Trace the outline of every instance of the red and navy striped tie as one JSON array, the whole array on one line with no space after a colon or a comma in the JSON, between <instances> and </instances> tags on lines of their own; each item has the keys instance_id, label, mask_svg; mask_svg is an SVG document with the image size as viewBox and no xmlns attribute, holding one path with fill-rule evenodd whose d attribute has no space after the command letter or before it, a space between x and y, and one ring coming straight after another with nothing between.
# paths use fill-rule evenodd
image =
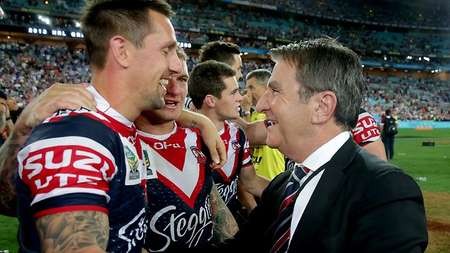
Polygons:
<instances>
[{"instance_id":1,"label":"red and navy striped tie","mask_svg":"<svg viewBox=\"0 0 450 253\"><path fill-rule=\"evenodd\" d=\"M300 187L301 186L300 181L310 170L303 166L295 166L286 187L284 194L284 198L280 206L279 213L276 223L278 224L274 232L273 245L270 252L273 253L279 253L287 251L288 243L290 236L290 228L294 206L295 201L299 193Z\"/></svg>"}]
</instances>

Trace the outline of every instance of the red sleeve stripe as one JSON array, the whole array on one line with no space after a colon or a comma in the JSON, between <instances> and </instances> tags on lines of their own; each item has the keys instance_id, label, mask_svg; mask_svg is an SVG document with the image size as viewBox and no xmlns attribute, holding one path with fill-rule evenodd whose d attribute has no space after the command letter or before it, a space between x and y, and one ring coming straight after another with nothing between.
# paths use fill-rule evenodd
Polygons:
<instances>
[{"instance_id":1,"label":"red sleeve stripe","mask_svg":"<svg viewBox=\"0 0 450 253\"><path fill-rule=\"evenodd\" d=\"M72 206L67 206L55 208L52 208L37 212L34 215L35 218L40 218L44 216L55 214L63 213L66 212L87 211L95 211L102 212L108 215L108 209L104 207L91 205L70 205Z\"/></svg>"}]
</instances>

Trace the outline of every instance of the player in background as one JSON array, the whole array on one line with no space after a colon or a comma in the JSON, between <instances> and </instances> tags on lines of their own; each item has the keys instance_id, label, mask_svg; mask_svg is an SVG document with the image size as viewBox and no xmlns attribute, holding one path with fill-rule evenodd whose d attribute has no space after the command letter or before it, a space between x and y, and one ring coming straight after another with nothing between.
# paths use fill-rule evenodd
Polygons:
<instances>
[{"instance_id":1,"label":"player in background","mask_svg":"<svg viewBox=\"0 0 450 253\"><path fill-rule=\"evenodd\" d=\"M239 117L239 108L242 97L239 92L239 89L235 75L236 73L229 65L215 61L207 61L197 65L192 71L188 83L188 90L194 104L198 111L212 120L225 144L227 152L227 162L222 168L213 172L214 180L223 199L235 217L239 217L239 212L241 208L241 204L237 197L238 191L246 191L258 199L269 182L261 177L257 176L251 162L248 141L243 130L238 127L230 121ZM254 198L252 203L246 202L248 210L252 210L256 205Z\"/></svg>"},{"instance_id":2,"label":"player in background","mask_svg":"<svg viewBox=\"0 0 450 253\"><path fill-rule=\"evenodd\" d=\"M177 252L193 248L201 248L215 242L230 238L237 232L237 225L235 220L218 193L213 181L212 173L201 137L198 129L181 127L176 122L182 111L184 98L187 94L188 71L186 62L187 57L180 47L176 51L182 63L182 71L171 76L166 87L165 106L161 109L144 111L136 121L142 149L144 165L146 169L148 204L147 212L148 226L145 249L151 252L165 252L172 251Z\"/></svg>"}]
</instances>

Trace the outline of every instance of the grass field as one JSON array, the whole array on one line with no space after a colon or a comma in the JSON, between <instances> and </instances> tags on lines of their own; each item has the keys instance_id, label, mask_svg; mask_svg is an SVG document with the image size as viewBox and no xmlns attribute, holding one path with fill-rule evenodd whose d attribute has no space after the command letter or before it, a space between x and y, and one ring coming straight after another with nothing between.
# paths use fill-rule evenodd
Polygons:
<instances>
[{"instance_id":1,"label":"grass field","mask_svg":"<svg viewBox=\"0 0 450 253\"><path fill-rule=\"evenodd\" d=\"M428 222L429 234L429 245L426 253L450 253L450 129L441 129L417 131L412 129L400 129L395 144L395 154L392 162L402 168L409 174L416 179L424 194ZM17 221L11 218L0 216L0 253L4 250L9 250L10 253L17 252L16 234L17 228ZM422 146L422 141L435 141L435 147L426 147Z\"/></svg>"}]
</instances>

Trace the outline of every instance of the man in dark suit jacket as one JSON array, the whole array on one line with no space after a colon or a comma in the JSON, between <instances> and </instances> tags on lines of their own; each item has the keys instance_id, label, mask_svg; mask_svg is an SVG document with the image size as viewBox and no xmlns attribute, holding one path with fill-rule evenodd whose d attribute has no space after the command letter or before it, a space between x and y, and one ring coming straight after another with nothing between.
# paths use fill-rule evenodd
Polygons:
<instances>
[{"instance_id":1,"label":"man in dark suit jacket","mask_svg":"<svg viewBox=\"0 0 450 253\"><path fill-rule=\"evenodd\" d=\"M222 249L227 252L232 249L255 252L370 252L378 253L393 252L424 252L427 245L426 219L421 191L413 179L394 166L373 156L357 146L351 139L348 131L355 126L362 98L364 80L358 56L354 52L331 39L319 39L286 45L272 50L272 56L276 64L268 85L268 89L258 103L257 109L266 113L267 144L278 149L300 166L306 168L306 175L298 181L300 186L298 196L288 205L285 199L286 190L295 178L292 170L284 172L274 179L264 192L260 204L252 213L248 223L236 236L234 240L228 242ZM277 237L282 227L287 224L287 232L281 237ZM282 212L290 212L287 220L282 218Z\"/></svg>"}]
</instances>

